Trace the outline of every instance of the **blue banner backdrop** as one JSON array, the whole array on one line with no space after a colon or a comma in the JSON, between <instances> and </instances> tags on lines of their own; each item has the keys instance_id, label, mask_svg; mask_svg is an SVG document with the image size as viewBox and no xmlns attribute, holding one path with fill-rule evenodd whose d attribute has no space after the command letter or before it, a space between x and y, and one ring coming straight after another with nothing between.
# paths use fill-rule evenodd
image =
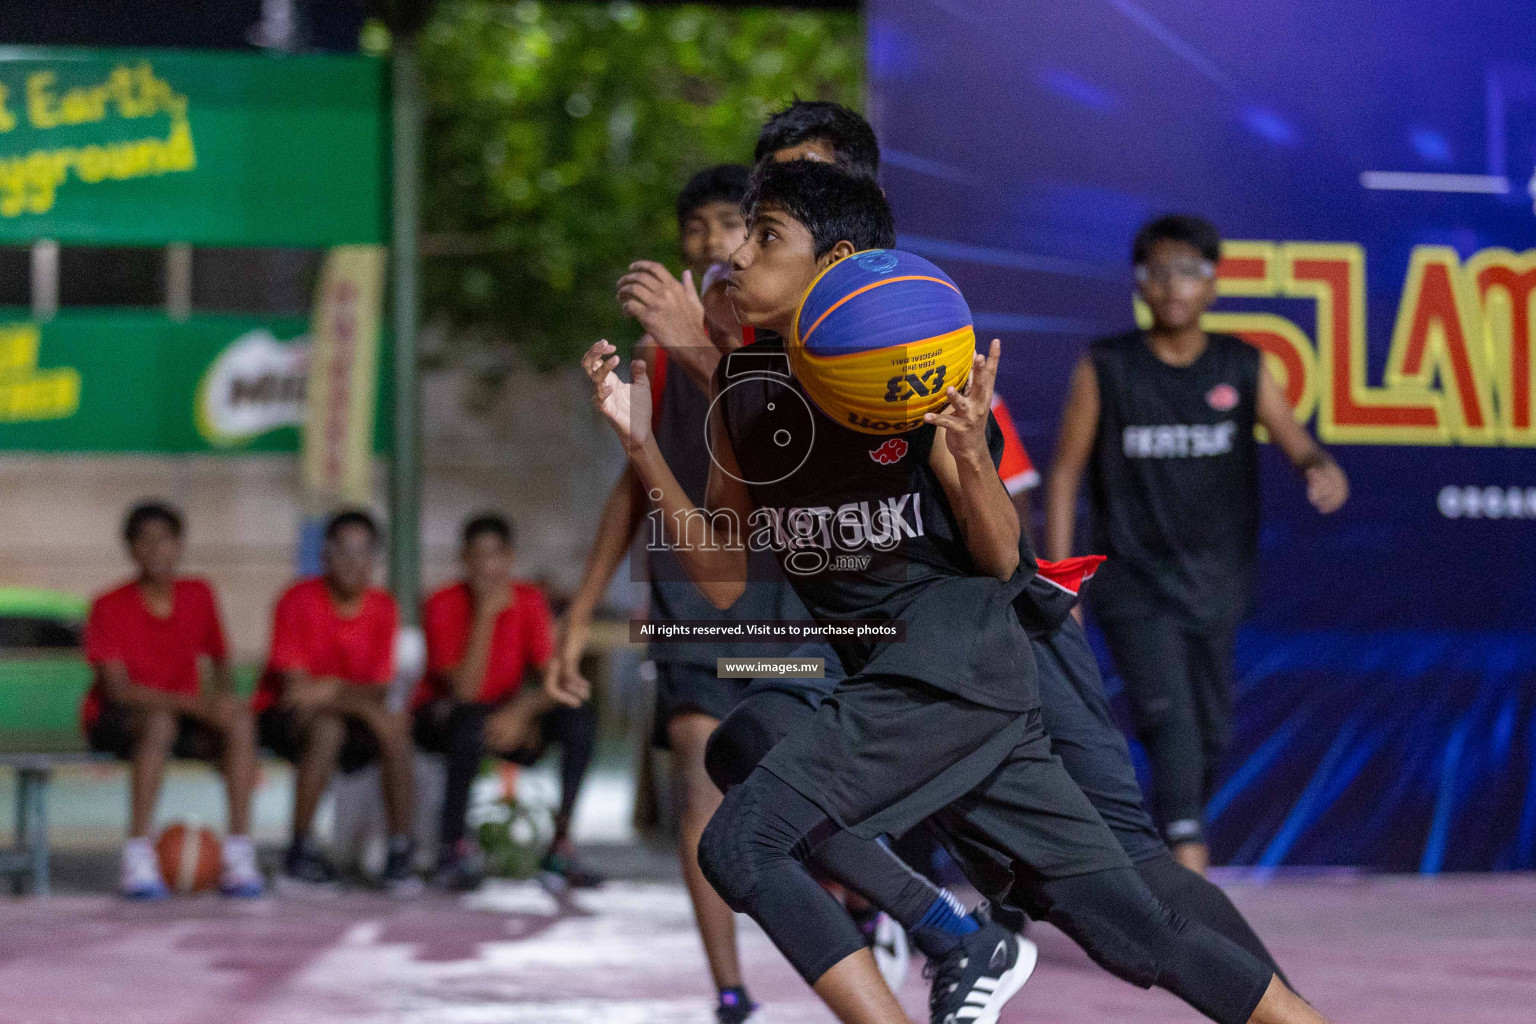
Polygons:
<instances>
[{"instance_id":1,"label":"blue banner backdrop","mask_svg":"<svg viewBox=\"0 0 1536 1024\"><path fill-rule=\"evenodd\" d=\"M1523 0L1457 5L1421 0L1261 0L1194 3L1165 0L871 0L868 7L870 100L903 247L940 262L970 298L979 335L1005 339L1000 386L1038 463L1047 465L1067 374L1089 338L1133 324L1129 240L1144 219L1168 211L1200 212L1231 238L1213 327L1242 334L1268 352L1294 403L1352 476L1354 497L1330 519L1313 514L1295 477L1273 449L1263 451L1261 573L1254 614L1240 635L1238 730L1211 813L1217 861L1262 865L1355 865L1425 871L1536 867L1536 411L1536 214L1536 7Z\"/></svg>"}]
</instances>

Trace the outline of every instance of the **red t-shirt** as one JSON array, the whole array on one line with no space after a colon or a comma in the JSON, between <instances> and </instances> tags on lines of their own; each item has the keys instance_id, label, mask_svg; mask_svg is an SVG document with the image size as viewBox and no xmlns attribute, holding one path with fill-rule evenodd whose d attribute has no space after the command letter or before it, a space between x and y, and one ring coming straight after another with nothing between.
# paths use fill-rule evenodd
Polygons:
<instances>
[{"instance_id":1,"label":"red t-shirt","mask_svg":"<svg viewBox=\"0 0 1536 1024\"><path fill-rule=\"evenodd\" d=\"M496 621L485 675L477 699L482 702L497 702L517 692L527 669L540 669L554 653L552 616L542 591L535 585L514 582L511 599ZM460 583L443 587L428 598L423 607L423 625L427 649L427 673L417 694L417 704L448 695L450 686L447 677L461 663L469 642L473 616L472 600L468 584Z\"/></svg>"},{"instance_id":2,"label":"red t-shirt","mask_svg":"<svg viewBox=\"0 0 1536 1024\"><path fill-rule=\"evenodd\" d=\"M1033 488L1039 484L1040 477L1020 439L1010 413L1001 396L994 394L991 409L1003 434L1004 446L999 467L999 473L1009 494L1014 495Z\"/></svg>"},{"instance_id":3,"label":"red t-shirt","mask_svg":"<svg viewBox=\"0 0 1536 1024\"><path fill-rule=\"evenodd\" d=\"M197 695L201 681L199 658L205 656L221 664L227 660L227 646L214 593L203 579L187 578L174 581L171 616L161 619L151 612L136 581L129 582L94 599L85 630L85 658L93 667L122 662L132 684L179 695ZM98 718L103 697L94 683L81 708L82 725L89 729Z\"/></svg>"},{"instance_id":4,"label":"red t-shirt","mask_svg":"<svg viewBox=\"0 0 1536 1024\"><path fill-rule=\"evenodd\" d=\"M351 684L370 686L389 684L394 674L394 652L399 613L394 598L385 590L374 587L365 592L360 611L350 618L340 615L322 578L311 578L292 585L279 599L275 607L272 642L266 671L255 700L256 709L263 710L274 705L280 695L283 672L302 671L313 679L336 678Z\"/></svg>"}]
</instances>

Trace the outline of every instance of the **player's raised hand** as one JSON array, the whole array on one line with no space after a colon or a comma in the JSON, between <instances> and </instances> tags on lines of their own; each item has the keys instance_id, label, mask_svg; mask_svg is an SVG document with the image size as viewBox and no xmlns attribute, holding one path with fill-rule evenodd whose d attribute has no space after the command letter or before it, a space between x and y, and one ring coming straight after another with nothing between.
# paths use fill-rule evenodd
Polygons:
<instances>
[{"instance_id":1,"label":"player's raised hand","mask_svg":"<svg viewBox=\"0 0 1536 1024\"><path fill-rule=\"evenodd\" d=\"M582 368L594 385L593 404L605 417L618 435L627 452L637 451L649 441L652 409L651 387L644 361L637 359L631 362L631 382L623 382L613 373L620 361L614 346L604 339L591 346L581 360Z\"/></svg>"},{"instance_id":2,"label":"player's raised hand","mask_svg":"<svg viewBox=\"0 0 1536 1024\"><path fill-rule=\"evenodd\" d=\"M946 388L948 404L938 412L925 414L924 421L944 428L946 445L956 458L979 457L990 460L986 436L986 429L1000 357L1000 339L993 339L986 357L978 352L974 357L969 381L963 394L952 386Z\"/></svg>"},{"instance_id":3,"label":"player's raised hand","mask_svg":"<svg viewBox=\"0 0 1536 1024\"><path fill-rule=\"evenodd\" d=\"M680 281L661 264L654 261L642 260L631 264L629 270L618 282L617 296L622 312L638 320L643 328L660 345L668 350L710 344L704 326L705 312L690 271L685 270Z\"/></svg>"}]
</instances>

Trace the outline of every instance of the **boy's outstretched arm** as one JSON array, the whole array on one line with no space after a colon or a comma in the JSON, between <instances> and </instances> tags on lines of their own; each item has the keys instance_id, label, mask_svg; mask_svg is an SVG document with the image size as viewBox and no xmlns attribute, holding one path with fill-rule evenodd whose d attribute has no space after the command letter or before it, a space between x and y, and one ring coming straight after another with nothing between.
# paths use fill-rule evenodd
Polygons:
<instances>
[{"instance_id":1,"label":"boy's outstretched arm","mask_svg":"<svg viewBox=\"0 0 1536 1024\"><path fill-rule=\"evenodd\" d=\"M993 339L987 357L976 354L965 394L952 387L946 388L949 404L938 413L925 413L924 421L939 427L930 461L956 514L964 541L979 573L1007 580L1019 565L1019 516L1002 482L989 451L986 434L995 379L1000 358L1000 340Z\"/></svg>"},{"instance_id":2,"label":"boy's outstretched arm","mask_svg":"<svg viewBox=\"0 0 1536 1024\"><path fill-rule=\"evenodd\" d=\"M1308 499L1321 514L1333 513L1346 502L1349 494L1348 478L1330 455L1310 436L1297 420L1282 391L1266 367L1261 363L1258 386L1256 415L1259 422L1269 433L1271 438L1306 480Z\"/></svg>"},{"instance_id":3,"label":"boy's outstretched arm","mask_svg":"<svg viewBox=\"0 0 1536 1024\"><path fill-rule=\"evenodd\" d=\"M732 605L745 589L747 564L744 530L753 506L743 484L717 473L719 461L711 469L709 510L697 510L664 460L652 432L650 383L643 359L631 363L633 382L625 383L613 375L619 361L614 345L599 340L582 359L583 368L594 384L593 402L614 429L647 496L661 512L664 535L672 551L703 595L722 611ZM723 439L715 445L715 458L731 458Z\"/></svg>"},{"instance_id":4,"label":"boy's outstretched arm","mask_svg":"<svg viewBox=\"0 0 1536 1024\"><path fill-rule=\"evenodd\" d=\"M590 696L591 683L579 674L579 662L585 647L592 616L629 548L635 529L643 515L645 499L633 467L627 464L605 502L594 540L589 551L578 588L568 608L557 638L554 655L543 668L543 687L549 696L569 706L578 706Z\"/></svg>"}]
</instances>

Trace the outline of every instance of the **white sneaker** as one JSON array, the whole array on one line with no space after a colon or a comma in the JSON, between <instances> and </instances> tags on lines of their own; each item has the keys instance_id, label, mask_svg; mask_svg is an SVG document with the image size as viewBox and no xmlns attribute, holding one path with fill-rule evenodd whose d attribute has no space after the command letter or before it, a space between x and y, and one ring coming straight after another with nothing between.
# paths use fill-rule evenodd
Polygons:
<instances>
[{"instance_id":1,"label":"white sneaker","mask_svg":"<svg viewBox=\"0 0 1536 1024\"><path fill-rule=\"evenodd\" d=\"M229 836L224 841L222 849L222 867L220 883L220 892L227 897L247 899L261 897L265 892L265 880L257 864L254 845L248 836Z\"/></svg>"},{"instance_id":2,"label":"white sneaker","mask_svg":"<svg viewBox=\"0 0 1536 1024\"><path fill-rule=\"evenodd\" d=\"M128 840L123 847L121 866L121 894L128 899L138 901L156 901L168 898L170 892L163 879L155 849L148 838L139 837Z\"/></svg>"},{"instance_id":3,"label":"white sneaker","mask_svg":"<svg viewBox=\"0 0 1536 1024\"><path fill-rule=\"evenodd\" d=\"M868 940L878 968L888 987L894 992L899 991L907 976L910 965L910 952L906 933L896 921L882 912L877 917L873 933Z\"/></svg>"}]
</instances>

